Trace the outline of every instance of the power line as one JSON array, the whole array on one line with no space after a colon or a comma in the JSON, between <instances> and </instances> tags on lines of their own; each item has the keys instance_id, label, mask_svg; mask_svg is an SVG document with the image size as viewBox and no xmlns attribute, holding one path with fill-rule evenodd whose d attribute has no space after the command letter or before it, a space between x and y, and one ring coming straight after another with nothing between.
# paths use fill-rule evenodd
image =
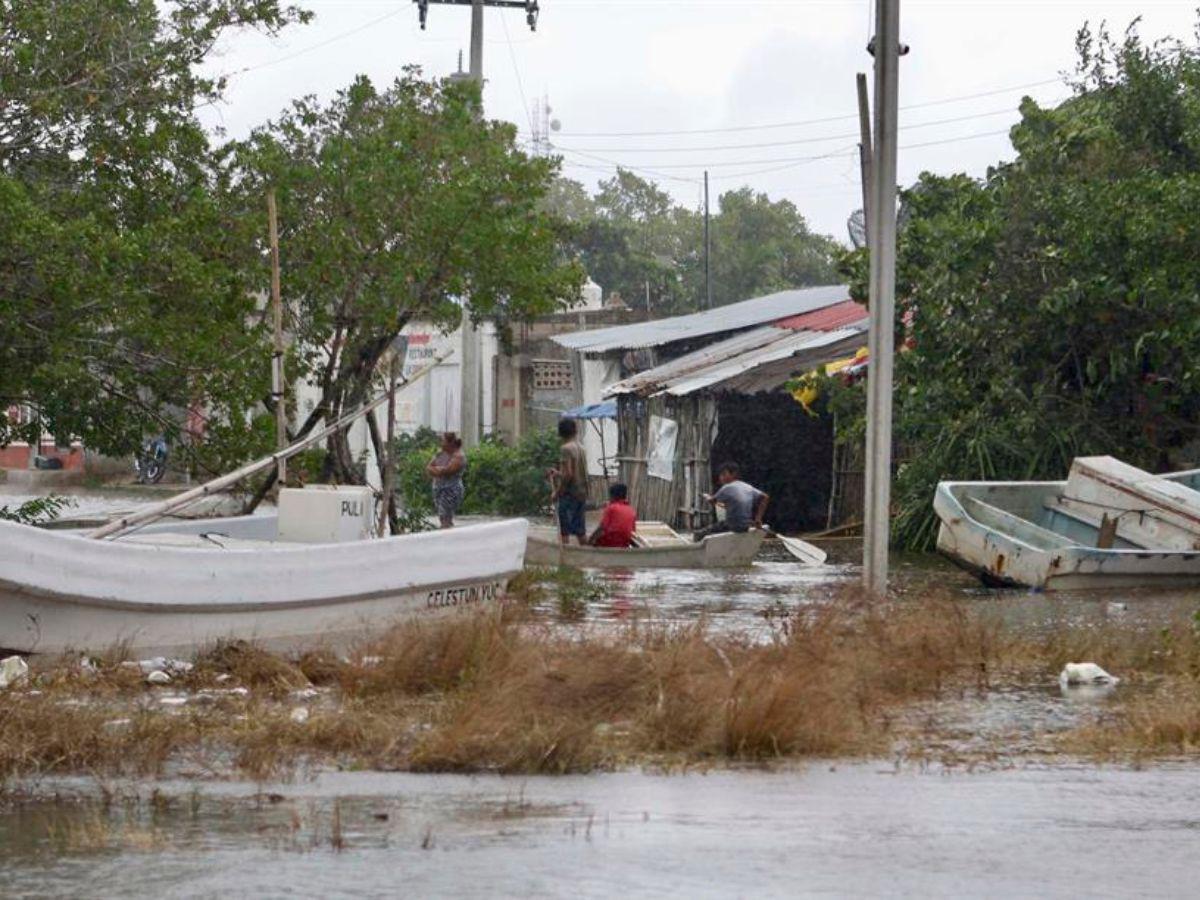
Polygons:
<instances>
[{"instance_id":1,"label":"power line","mask_svg":"<svg viewBox=\"0 0 1200 900\"><path fill-rule=\"evenodd\" d=\"M725 175L716 177L721 180L741 178L793 168L810 162L855 156L857 152L853 147L824 154L790 158L657 165L656 169L701 169L722 166L770 165L769 168ZM600 170L625 169L696 184L699 179L671 176L642 167L630 165L600 156L557 146L555 150L574 154L589 160L607 164L607 168L603 166L588 166L568 160L567 164ZM898 149L917 149L1009 134L1011 129L1007 128L911 144L901 145Z\"/></svg>"},{"instance_id":2,"label":"power line","mask_svg":"<svg viewBox=\"0 0 1200 900\"><path fill-rule=\"evenodd\" d=\"M594 147L572 148L579 152L634 153L672 153L710 151L722 151L771 148L859 138L859 131L846 133L784 141L746 144L692 146L688 147L651 147L637 148L615 147L610 148ZM1017 111L1009 107L1003 109L924 122L902 127L901 132L1003 115L1010 115Z\"/></svg>"},{"instance_id":3,"label":"power line","mask_svg":"<svg viewBox=\"0 0 1200 900\"><path fill-rule=\"evenodd\" d=\"M851 120L857 118L857 113L785 122L700 129L611 132L563 132L564 137L639 137L716 134L789 128ZM1061 79L1056 77L1050 79L928 101L902 106L901 110L912 110L994 96L1014 91L1060 83Z\"/></svg>"}]
</instances>

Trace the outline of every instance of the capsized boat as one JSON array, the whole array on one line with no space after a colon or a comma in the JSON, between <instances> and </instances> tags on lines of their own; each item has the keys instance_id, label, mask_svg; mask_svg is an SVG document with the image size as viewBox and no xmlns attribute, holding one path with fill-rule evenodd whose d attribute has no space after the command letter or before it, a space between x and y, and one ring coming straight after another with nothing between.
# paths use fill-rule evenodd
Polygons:
<instances>
[{"instance_id":1,"label":"capsized boat","mask_svg":"<svg viewBox=\"0 0 1200 900\"><path fill-rule=\"evenodd\" d=\"M711 535L698 542L687 539L662 522L639 522L636 527L637 546L625 549L560 544L557 530L547 527L530 528L525 557L527 564L543 566L570 566L580 568L731 568L750 566L767 536L764 530Z\"/></svg>"},{"instance_id":2,"label":"capsized boat","mask_svg":"<svg viewBox=\"0 0 1200 900\"><path fill-rule=\"evenodd\" d=\"M119 644L140 652L183 653L225 637L255 640L273 646L346 640L375 633L406 617L477 607L501 597L509 578L522 569L528 525L523 519L483 524L445 531L350 541L305 543L280 539L279 519L273 515L156 524L116 540L90 540L84 536L0 521L0 647L23 652L101 651ZM299 523L311 531L311 519Z\"/></svg>"},{"instance_id":3,"label":"capsized boat","mask_svg":"<svg viewBox=\"0 0 1200 900\"><path fill-rule=\"evenodd\" d=\"M1066 482L942 482L937 488L933 506L941 521L937 545L939 551L989 584L1061 590L1200 584L1200 469L1156 476L1110 457L1076 458Z\"/></svg>"}]
</instances>

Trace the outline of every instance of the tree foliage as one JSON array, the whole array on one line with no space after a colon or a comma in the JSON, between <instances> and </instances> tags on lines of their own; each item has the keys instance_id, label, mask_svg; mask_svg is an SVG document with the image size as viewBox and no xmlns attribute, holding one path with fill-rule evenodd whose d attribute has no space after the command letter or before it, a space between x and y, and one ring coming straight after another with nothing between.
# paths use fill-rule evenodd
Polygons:
<instances>
[{"instance_id":1,"label":"tree foliage","mask_svg":"<svg viewBox=\"0 0 1200 900\"><path fill-rule=\"evenodd\" d=\"M187 407L205 407L213 414L212 433L226 432L235 448L246 440L242 414L264 384L266 365L253 326L253 289L262 283L262 266L243 230L251 224L230 214L228 180L193 109L220 97L224 80L197 75L199 65L224 33L245 27L273 32L307 15L272 0L187 0L158 4L154 0L0 1L0 219L6 223L0 237L0 444L45 428L59 435L80 437L93 449L116 454L132 451L146 432L180 432ZM37 415L25 428L2 413L11 404L28 405Z\"/></svg>"},{"instance_id":2,"label":"tree foliage","mask_svg":"<svg viewBox=\"0 0 1200 900\"><path fill-rule=\"evenodd\" d=\"M516 130L511 124L481 118L478 89L471 84L423 80L416 70L411 70L383 91L362 76L326 105L305 97L235 150L236 164L249 203L275 186L280 204L283 280L291 303L290 328L299 349L298 370L319 386L322 400L298 429L305 434L323 417L342 415L369 396L379 360L409 320L422 320L451 329L459 322L464 300L474 321L488 319L505 324L553 311L578 292L583 273L565 252L561 223L542 205L558 163L529 156L515 146ZM361 477L343 433L330 440L330 460L337 478L351 482Z\"/></svg>"},{"instance_id":3,"label":"tree foliage","mask_svg":"<svg viewBox=\"0 0 1200 900\"><path fill-rule=\"evenodd\" d=\"M613 178L601 182L593 198L576 182L561 179L547 202L576 225L573 245L590 276L610 294L618 294L630 307L666 314L702 309L705 302L703 212L680 206L658 185L622 168ZM788 200L775 201L746 187L720 194L710 224L712 248L711 266L714 304L722 305L789 288L835 283L839 246L833 239L813 233L795 205Z\"/></svg>"},{"instance_id":4,"label":"tree foliage","mask_svg":"<svg viewBox=\"0 0 1200 900\"><path fill-rule=\"evenodd\" d=\"M930 499L938 479L1061 478L1075 455L1108 453L1153 470L1195 464L1200 388L1200 364L1194 352L1200 333L1200 167L1200 50L1176 41L1147 46L1132 27L1121 39L1085 28L1078 36L1079 62L1072 99L1050 110L1025 99L1020 123L1011 132L1017 160L993 168L984 179L924 175L902 198L909 214L899 242L898 315L910 315L912 346L897 361L896 434L905 459L897 479L898 542L927 547L935 534Z\"/></svg>"}]
</instances>

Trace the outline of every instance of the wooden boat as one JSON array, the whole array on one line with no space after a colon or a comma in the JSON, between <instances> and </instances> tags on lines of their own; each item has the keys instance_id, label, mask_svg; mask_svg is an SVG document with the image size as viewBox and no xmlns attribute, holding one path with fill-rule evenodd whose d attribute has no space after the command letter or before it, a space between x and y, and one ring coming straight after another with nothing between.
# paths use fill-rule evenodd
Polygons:
<instances>
[{"instance_id":1,"label":"wooden boat","mask_svg":"<svg viewBox=\"0 0 1200 900\"><path fill-rule=\"evenodd\" d=\"M677 533L663 522L640 522L637 526L638 546L626 549L606 548L561 544L556 529L537 526L530 529L525 558L527 564L545 566L564 565L581 568L732 568L750 566L766 536L766 531L754 530L740 534L731 533L712 535L697 543Z\"/></svg>"},{"instance_id":2,"label":"wooden boat","mask_svg":"<svg viewBox=\"0 0 1200 900\"><path fill-rule=\"evenodd\" d=\"M155 524L122 539L103 541L0 521L0 647L24 652L101 651L120 643L140 652L172 653L189 650L222 638L234 637L278 645L342 639L373 633L407 616L476 607L500 597L510 577L522 569L528 524L522 520L476 525L445 531L342 543L306 544L278 542L275 515Z\"/></svg>"},{"instance_id":3,"label":"wooden boat","mask_svg":"<svg viewBox=\"0 0 1200 900\"><path fill-rule=\"evenodd\" d=\"M1076 459L1066 482L944 482L938 486L933 505L941 521L938 550L989 584L1060 590L1200 584L1200 469L1156 476L1106 456Z\"/></svg>"}]
</instances>

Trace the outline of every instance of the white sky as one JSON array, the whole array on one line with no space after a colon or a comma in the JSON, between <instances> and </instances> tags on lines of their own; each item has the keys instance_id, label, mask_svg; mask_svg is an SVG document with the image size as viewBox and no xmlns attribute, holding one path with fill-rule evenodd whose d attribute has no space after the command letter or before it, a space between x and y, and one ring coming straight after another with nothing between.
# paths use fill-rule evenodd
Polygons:
<instances>
[{"instance_id":1,"label":"white sky","mask_svg":"<svg viewBox=\"0 0 1200 900\"><path fill-rule=\"evenodd\" d=\"M714 194L745 184L796 203L815 229L845 240L845 217L859 205L854 75L870 69L868 0L543 0L539 29L531 35L519 10L489 10L486 15L485 100L488 113L530 129L529 107L545 94L562 129L553 142L568 161L564 173L590 186L613 172L613 162L674 177L656 179L686 205L699 206L702 171L710 166ZM1082 22L1106 20L1118 34L1139 14L1143 38L1193 35L1196 0L1144 0L1140 3L1009 0L902 0L902 38L913 50L902 62L900 179L908 183L921 171L983 173L990 164L1013 155L1006 134L1023 93L1047 103L1067 96L1063 84L1041 84L1074 67L1074 34ZM243 35L222 46L210 69L234 74L225 105L203 111L204 121L236 138L278 113L291 98L310 93L326 98L361 72L382 83L408 64L419 64L429 76L449 73L468 44L470 13L466 7L430 5L428 31L421 33L412 0L297 0L317 14L313 24L293 28L277 39ZM807 121L788 127L686 135L600 136L595 133L726 129Z\"/></svg>"}]
</instances>

